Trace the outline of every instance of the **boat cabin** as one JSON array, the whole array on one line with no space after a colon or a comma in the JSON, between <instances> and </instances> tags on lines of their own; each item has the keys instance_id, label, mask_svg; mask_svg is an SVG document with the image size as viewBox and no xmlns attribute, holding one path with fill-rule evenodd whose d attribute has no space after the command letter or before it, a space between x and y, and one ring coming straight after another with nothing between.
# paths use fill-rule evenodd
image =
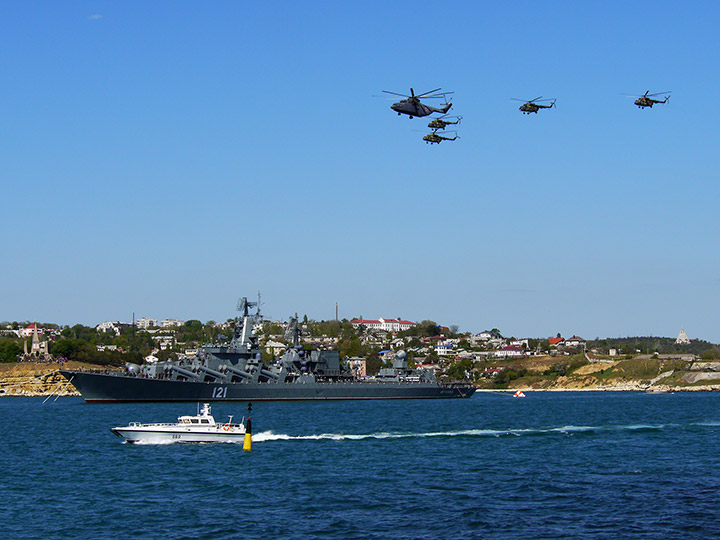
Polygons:
<instances>
[{"instance_id":1,"label":"boat cabin","mask_svg":"<svg viewBox=\"0 0 720 540\"><path fill-rule=\"evenodd\" d=\"M177 419L179 424L205 425L216 425L215 419L211 414L211 409L209 404L205 403L197 416L181 416Z\"/></svg>"}]
</instances>

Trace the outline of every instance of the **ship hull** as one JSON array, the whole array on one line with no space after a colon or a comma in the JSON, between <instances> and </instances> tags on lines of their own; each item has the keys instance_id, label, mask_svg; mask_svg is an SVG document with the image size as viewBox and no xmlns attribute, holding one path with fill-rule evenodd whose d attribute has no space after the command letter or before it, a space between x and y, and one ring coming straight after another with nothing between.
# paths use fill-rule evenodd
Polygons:
<instances>
[{"instance_id":1,"label":"ship hull","mask_svg":"<svg viewBox=\"0 0 720 540\"><path fill-rule=\"evenodd\" d=\"M88 403L151 402L270 401L325 400L419 399L469 398L475 391L474 387L467 385L446 385L434 383L361 381L343 382L283 383L255 383L251 382L233 383L183 381L115 375L101 373L68 371L62 370L62 374L74 385Z\"/></svg>"}]
</instances>

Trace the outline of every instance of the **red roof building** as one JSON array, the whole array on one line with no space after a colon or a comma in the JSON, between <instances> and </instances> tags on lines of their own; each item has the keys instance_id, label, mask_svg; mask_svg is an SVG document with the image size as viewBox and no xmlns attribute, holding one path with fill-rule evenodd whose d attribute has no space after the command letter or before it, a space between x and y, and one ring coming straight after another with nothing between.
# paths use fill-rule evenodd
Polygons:
<instances>
[{"instance_id":1,"label":"red roof building","mask_svg":"<svg viewBox=\"0 0 720 540\"><path fill-rule=\"evenodd\" d=\"M358 328L361 324L367 328L382 330L392 332L403 331L408 329L415 325L416 323L410 321L397 319L389 319L381 318L377 320L353 319L355 320L350 321L354 328Z\"/></svg>"}]
</instances>

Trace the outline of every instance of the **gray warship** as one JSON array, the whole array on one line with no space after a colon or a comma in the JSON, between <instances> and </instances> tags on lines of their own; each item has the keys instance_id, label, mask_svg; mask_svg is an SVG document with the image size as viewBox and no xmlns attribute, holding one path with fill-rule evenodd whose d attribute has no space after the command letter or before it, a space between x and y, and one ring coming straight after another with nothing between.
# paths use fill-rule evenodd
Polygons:
<instances>
[{"instance_id":1,"label":"gray warship","mask_svg":"<svg viewBox=\"0 0 720 540\"><path fill-rule=\"evenodd\" d=\"M237 306L242 315L236 319L234 336L227 344L213 344L200 347L195 357L141 365L127 363L123 372L61 370L62 375L75 386L87 403L156 402L266 401L283 400L340 400L470 398L476 389L472 385L464 383L441 383L431 369L410 369L404 350L396 354L392 368L382 368L376 377L360 378L342 369L338 351L320 350L305 351L300 345L297 318L292 319L289 330L292 342L281 356L268 363L264 362L254 328L260 317L258 304L242 298ZM255 313L251 315L251 307L256 307Z\"/></svg>"}]
</instances>

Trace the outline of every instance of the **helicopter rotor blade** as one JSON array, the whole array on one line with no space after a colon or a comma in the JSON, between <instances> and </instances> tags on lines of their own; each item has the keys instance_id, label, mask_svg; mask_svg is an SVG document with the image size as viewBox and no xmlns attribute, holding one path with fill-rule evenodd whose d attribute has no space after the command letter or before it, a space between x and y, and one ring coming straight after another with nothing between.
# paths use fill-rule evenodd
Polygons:
<instances>
[{"instance_id":1,"label":"helicopter rotor blade","mask_svg":"<svg viewBox=\"0 0 720 540\"><path fill-rule=\"evenodd\" d=\"M407 98L411 97L410 96L403 94L387 91L383 90L382 92L389 94L390 94Z\"/></svg>"},{"instance_id":2,"label":"helicopter rotor blade","mask_svg":"<svg viewBox=\"0 0 720 540\"><path fill-rule=\"evenodd\" d=\"M442 89L440 88L436 88L436 89L420 94L414 97L427 97L431 94L433 94L438 91Z\"/></svg>"},{"instance_id":3,"label":"helicopter rotor blade","mask_svg":"<svg viewBox=\"0 0 720 540\"><path fill-rule=\"evenodd\" d=\"M646 94L647 97L652 97L660 95L668 95L672 93L669 91L666 92L659 92L651 94Z\"/></svg>"},{"instance_id":4,"label":"helicopter rotor blade","mask_svg":"<svg viewBox=\"0 0 720 540\"><path fill-rule=\"evenodd\" d=\"M448 95L456 93L454 92L438 92L440 93L424 95L421 97L426 98L444 98Z\"/></svg>"}]
</instances>

